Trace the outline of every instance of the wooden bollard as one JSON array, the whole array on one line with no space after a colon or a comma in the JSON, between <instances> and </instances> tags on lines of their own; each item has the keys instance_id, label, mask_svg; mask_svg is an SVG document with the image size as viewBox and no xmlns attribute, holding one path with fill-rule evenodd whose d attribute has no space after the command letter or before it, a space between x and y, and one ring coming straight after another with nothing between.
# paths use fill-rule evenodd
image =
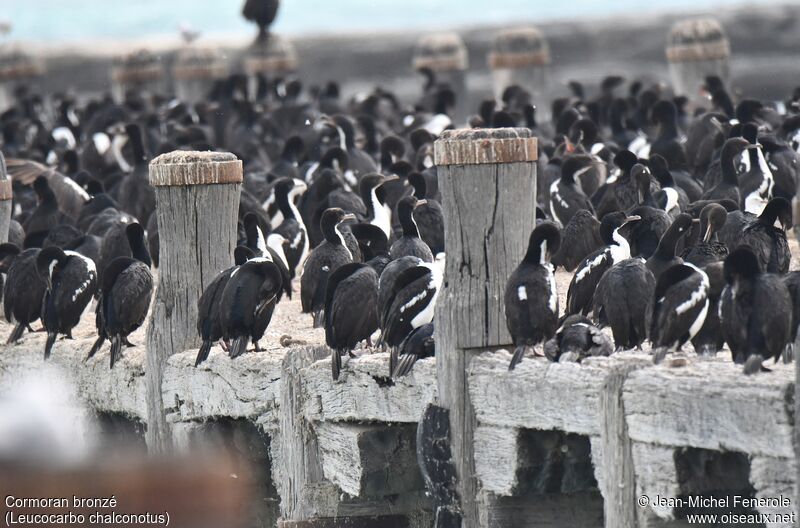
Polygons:
<instances>
[{"instance_id":1,"label":"wooden bollard","mask_svg":"<svg viewBox=\"0 0 800 528\"><path fill-rule=\"evenodd\" d=\"M712 18L700 18L681 21L675 24L669 34L666 52L673 88L677 95L684 95L697 104L703 101L699 91L707 76L716 75L724 82L728 82L729 74L730 45L724 30L719 22Z\"/></svg>"},{"instance_id":2,"label":"wooden bollard","mask_svg":"<svg viewBox=\"0 0 800 528\"><path fill-rule=\"evenodd\" d=\"M222 78L227 75L228 68L221 54L214 50L187 46L178 53L173 68L173 76L176 94L179 100L189 103L196 103L206 98L215 80Z\"/></svg>"},{"instance_id":3,"label":"wooden bollard","mask_svg":"<svg viewBox=\"0 0 800 528\"><path fill-rule=\"evenodd\" d=\"M529 236L535 225L537 140L528 129L505 128L445 131L435 143L435 155L445 220L445 242L448 249L443 285L437 301L435 326L439 406L449 409L453 457L458 477L465 527L470 528L477 524L476 486L473 452L474 415L467 388L467 372L472 359L484 350L511 345L512 341L506 327L503 298L506 281L525 253Z\"/></svg>"},{"instance_id":4,"label":"wooden bollard","mask_svg":"<svg viewBox=\"0 0 800 528\"><path fill-rule=\"evenodd\" d=\"M164 73L160 58L146 50L139 50L116 60L111 70L112 94L117 102L123 102L127 91L132 90L154 93L158 93L164 90Z\"/></svg>"},{"instance_id":5,"label":"wooden bollard","mask_svg":"<svg viewBox=\"0 0 800 528\"><path fill-rule=\"evenodd\" d=\"M9 230L12 213L13 201L12 183L7 174L7 170L4 155L0 151L0 243L4 243L8 241Z\"/></svg>"},{"instance_id":6,"label":"wooden bollard","mask_svg":"<svg viewBox=\"0 0 800 528\"><path fill-rule=\"evenodd\" d=\"M297 58L295 49L291 41L271 32L266 40L258 39L245 50L242 64L244 72L247 76L249 81L248 91L251 97L255 96L257 88L257 76L262 75L268 77L285 77L294 73L297 68Z\"/></svg>"},{"instance_id":7,"label":"wooden bollard","mask_svg":"<svg viewBox=\"0 0 800 528\"><path fill-rule=\"evenodd\" d=\"M419 40L415 49L412 64L413 68L418 71L424 68L430 69L436 76L437 82L448 84L456 96L456 106L454 110L454 117L458 123L463 123L469 112L469 101L467 100L466 71L469 65L467 49L459 34L447 32L423 36Z\"/></svg>"},{"instance_id":8,"label":"wooden bollard","mask_svg":"<svg viewBox=\"0 0 800 528\"><path fill-rule=\"evenodd\" d=\"M11 48L6 51L0 53L0 112L4 112L12 107L14 103L14 90L16 86L23 84L27 85L42 76L43 70L42 63L29 55L15 48Z\"/></svg>"},{"instance_id":9,"label":"wooden bollard","mask_svg":"<svg viewBox=\"0 0 800 528\"><path fill-rule=\"evenodd\" d=\"M512 85L519 85L531 93L533 102L537 107L537 115L541 117L549 110L546 105L549 86L549 76L548 67L551 61L550 51L547 41L541 31L533 27L525 27L503 31L495 38L492 49L488 55L488 63L492 72L493 88L496 99L500 100L505 89Z\"/></svg>"},{"instance_id":10,"label":"wooden bollard","mask_svg":"<svg viewBox=\"0 0 800 528\"><path fill-rule=\"evenodd\" d=\"M199 338L196 333L197 302L204 289L220 271L233 264L233 252L237 238L237 220L242 177L242 163L232 153L175 151L160 156L151 161L149 169L150 184L155 187L160 243L160 261L157 290L147 331L147 351L146 380L148 419L146 440L151 450L162 451L170 448L170 433L166 424L161 390L164 364L169 356L199 345Z\"/></svg>"}]
</instances>

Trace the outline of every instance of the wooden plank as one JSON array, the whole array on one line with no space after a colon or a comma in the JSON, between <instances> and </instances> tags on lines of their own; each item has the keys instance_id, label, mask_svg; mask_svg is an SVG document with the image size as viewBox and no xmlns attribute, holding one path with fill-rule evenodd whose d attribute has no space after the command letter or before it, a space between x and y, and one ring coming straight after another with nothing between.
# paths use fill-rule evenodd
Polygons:
<instances>
[{"instance_id":1,"label":"wooden plank","mask_svg":"<svg viewBox=\"0 0 800 528\"><path fill-rule=\"evenodd\" d=\"M218 157L230 158L231 154L217 153L209 159L196 153L173 153L162 155L151 163L150 174L164 185L155 188L161 252L157 291L147 329L147 351L146 377L148 412L147 442L150 448L156 452L169 449L170 441L162 397L163 371L168 356L199 346L199 338L196 332L197 302L205 288L219 272L234 264L232 255L237 239L237 221L241 183L230 183L211 185L201 184L215 178ZM241 165L231 161L221 161L236 169L241 170ZM180 180L186 185L173 185Z\"/></svg>"},{"instance_id":2,"label":"wooden plank","mask_svg":"<svg viewBox=\"0 0 800 528\"><path fill-rule=\"evenodd\" d=\"M434 358L419 360L409 375L393 380L389 376L388 353L364 354L356 359L344 359L340 380L332 381L330 373L330 359L326 358L305 368L301 379L303 399L303 413L309 419L317 421L342 421L401 422L414 423L418 422L427 404L435 398L437 388L435 383L436 365Z\"/></svg>"},{"instance_id":3,"label":"wooden plank","mask_svg":"<svg viewBox=\"0 0 800 528\"><path fill-rule=\"evenodd\" d=\"M794 430L793 405L790 398L794 393L794 366L781 364L769 365L773 372L758 376L743 376L741 366L719 359L707 361L691 359L685 368L677 368L661 365L631 373L624 385L623 397L630 438L635 441L671 446L690 446L716 450L737 451L748 454L790 458L794 456L793 438Z\"/></svg>"}]
</instances>

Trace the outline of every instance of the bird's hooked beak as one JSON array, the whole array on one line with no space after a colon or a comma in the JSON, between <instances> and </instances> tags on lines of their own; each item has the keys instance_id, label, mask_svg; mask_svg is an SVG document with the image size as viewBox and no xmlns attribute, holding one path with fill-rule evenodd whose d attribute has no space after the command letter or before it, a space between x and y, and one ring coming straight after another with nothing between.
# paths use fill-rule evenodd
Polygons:
<instances>
[{"instance_id":1,"label":"bird's hooked beak","mask_svg":"<svg viewBox=\"0 0 800 528\"><path fill-rule=\"evenodd\" d=\"M620 227L624 226L630 223L636 222L641 220L641 217L637 215L633 215L625 218L625 220L621 226Z\"/></svg>"},{"instance_id":2,"label":"bird's hooked beak","mask_svg":"<svg viewBox=\"0 0 800 528\"><path fill-rule=\"evenodd\" d=\"M399 176L395 174L390 174L392 175L385 176L383 181L381 185L385 184L388 182L399 180L400 178Z\"/></svg>"},{"instance_id":3,"label":"bird's hooked beak","mask_svg":"<svg viewBox=\"0 0 800 528\"><path fill-rule=\"evenodd\" d=\"M712 234L712 226L711 222L709 222L706 230L703 237L703 242L707 242L709 241Z\"/></svg>"},{"instance_id":4,"label":"bird's hooked beak","mask_svg":"<svg viewBox=\"0 0 800 528\"><path fill-rule=\"evenodd\" d=\"M345 221L352 220L356 220L356 218L355 214L351 213L346 213L342 218L340 223Z\"/></svg>"},{"instance_id":5,"label":"bird's hooked beak","mask_svg":"<svg viewBox=\"0 0 800 528\"><path fill-rule=\"evenodd\" d=\"M420 206L425 205L429 202L425 199L422 199L417 201L414 207L415 209L419 207Z\"/></svg>"}]
</instances>

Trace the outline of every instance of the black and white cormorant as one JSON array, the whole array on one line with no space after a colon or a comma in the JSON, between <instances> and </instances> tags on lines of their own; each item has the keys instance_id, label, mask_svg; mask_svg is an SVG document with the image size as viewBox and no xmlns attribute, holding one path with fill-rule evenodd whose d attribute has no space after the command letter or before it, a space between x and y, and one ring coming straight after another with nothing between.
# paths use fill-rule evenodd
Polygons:
<instances>
[{"instance_id":1,"label":"black and white cormorant","mask_svg":"<svg viewBox=\"0 0 800 528\"><path fill-rule=\"evenodd\" d=\"M442 284L444 260L438 260L432 263L423 262L416 266L403 270L395 279L384 313L380 314L382 334L380 340L391 348L390 365L390 372L392 372L397 362L397 349L413 330L433 321L435 306Z\"/></svg>"},{"instance_id":2,"label":"black and white cormorant","mask_svg":"<svg viewBox=\"0 0 800 528\"><path fill-rule=\"evenodd\" d=\"M132 257L119 257L110 262L102 272L100 284L100 298L97 305L96 322L98 337L90 351L87 359L95 355L106 339L111 340L110 367L113 368L116 362L122 357L121 348L123 343L132 346L127 340L128 336L143 324L148 312L153 291L153 280L149 264L143 261L144 256L135 250Z\"/></svg>"},{"instance_id":3,"label":"black and white cormorant","mask_svg":"<svg viewBox=\"0 0 800 528\"><path fill-rule=\"evenodd\" d=\"M744 151L755 147L746 140L740 137L732 137L725 141L720 154L720 166L721 180L713 187L704 193L701 197L702 200L715 200L730 199L740 205L741 199L737 169L736 164L742 153Z\"/></svg>"},{"instance_id":4,"label":"black and white cormorant","mask_svg":"<svg viewBox=\"0 0 800 528\"><path fill-rule=\"evenodd\" d=\"M579 362L587 357L608 356L615 350L611 339L589 320L584 315L569 315L557 330L554 337L547 341L544 346L544 355L553 362Z\"/></svg>"},{"instance_id":5,"label":"black and white cormorant","mask_svg":"<svg viewBox=\"0 0 800 528\"><path fill-rule=\"evenodd\" d=\"M722 333L719 312L719 302L726 283L724 273L724 261L717 261L706 265L703 269L709 279L708 297L709 301L709 306L704 323L700 330L691 340L696 353L702 357L712 357L723 348L725 342Z\"/></svg>"},{"instance_id":6,"label":"black and white cormorant","mask_svg":"<svg viewBox=\"0 0 800 528\"><path fill-rule=\"evenodd\" d=\"M384 176L380 174L374 173L363 177L359 185L360 196L366 207L367 214L366 221L380 228L386 236L387 241L392 240L392 209L390 205L386 203L386 198L384 194L383 185L388 182L399 179L396 175Z\"/></svg>"},{"instance_id":7,"label":"black and white cormorant","mask_svg":"<svg viewBox=\"0 0 800 528\"><path fill-rule=\"evenodd\" d=\"M279 269L282 280L282 294L285 293L289 299L292 294L292 285L291 287L292 273L285 251L288 245L286 239L281 235L277 233L271 233L266 238L258 223L257 215L248 212L243 219L244 228L246 237L246 245L253 253L255 257L263 257L268 258L274 262Z\"/></svg>"},{"instance_id":8,"label":"black and white cormorant","mask_svg":"<svg viewBox=\"0 0 800 528\"><path fill-rule=\"evenodd\" d=\"M392 379L408 375L411 371L418 360L435 356L435 347L434 324L430 323L413 330L399 346L397 362L391 374Z\"/></svg>"},{"instance_id":9,"label":"black and white cormorant","mask_svg":"<svg viewBox=\"0 0 800 528\"><path fill-rule=\"evenodd\" d=\"M738 177L741 200L740 209L757 215L761 213L772 196L774 185L774 177L772 171L767 162L763 151L763 147L758 141L758 127L753 123L745 123L742 128L742 136L751 144L746 153L745 172Z\"/></svg>"},{"instance_id":10,"label":"black and white cormorant","mask_svg":"<svg viewBox=\"0 0 800 528\"><path fill-rule=\"evenodd\" d=\"M198 301L198 308L197 331L203 341L198 352L195 363L195 368L206 360L214 343L222 339L223 335L219 314L220 302L224 289L233 272L240 266L249 260L256 257L255 253L249 248L245 246L237 246L234 251L235 265L219 273L206 288Z\"/></svg>"},{"instance_id":11,"label":"black and white cormorant","mask_svg":"<svg viewBox=\"0 0 800 528\"><path fill-rule=\"evenodd\" d=\"M559 305L553 267L550 261L551 254L558 251L560 240L560 233L558 227L551 223L542 223L534 229L530 236L527 251L522 261L510 276L506 284L504 299L506 321L515 349L509 368L511 371L522 359L526 350L531 349L549 339L553 336L558 326Z\"/></svg>"},{"instance_id":12,"label":"black and white cormorant","mask_svg":"<svg viewBox=\"0 0 800 528\"><path fill-rule=\"evenodd\" d=\"M693 220L691 216L685 213L681 213L663 235L655 251L646 263L648 268L657 280L663 272L675 265L683 263L683 259L676 255L676 249L679 242L686 234L692 226Z\"/></svg>"},{"instance_id":13,"label":"black and white cormorant","mask_svg":"<svg viewBox=\"0 0 800 528\"><path fill-rule=\"evenodd\" d=\"M641 258L631 258L615 264L600 278L594 298L594 316L601 326L611 326L616 349L629 349L641 346L648 334L652 319L654 295L656 280Z\"/></svg>"},{"instance_id":14,"label":"black and white cormorant","mask_svg":"<svg viewBox=\"0 0 800 528\"><path fill-rule=\"evenodd\" d=\"M330 208L323 213L320 224L325 240L312 251L306 261L301 279L301 296L302 312L312 314L315 328L321 327L323 323L325 296L328 281L331 274L339 267L353 261L353 254L348 248L340 227L343 221L355 219L355 215L345 212L338 208Z\"/></svg>"},{"instance_id":15,"label":"black and white cormorant","mask_svg":"<svg viewBox=\"0 0 800 528\"><path fill-rule=\"evenodd\" d=\"M37 247L25 250L13 257L6 276L3 295L4 313L6 320L15 325L8 339L7 344L15 343L21 338L26 328L32 332L31 324L40 318L42 302L46 287L45 282L37 271L36 260L40 251ZM13 256L13 250L6 245L4 253Z\"/></svg>"},{"instance_id":16,"label":"black and white cormorant","mask_svg":"<svg viewBox=\"0 0 800 528\"><path fill-rule=\"evenodd\" d=\"M561 173L560 178L551 184L549 197L551 217L564 227L578 211L587 210L594 214L594 209L590 199L582 190L579 177L593 168L593 159L586 155L571 155L564 160L561 166Z\"/></svg>"},{"instance_id":17,"label":"black and white cormorant","mask_svg":"<svg viewBox=\"0 0 800 528\"><path fill-rule=\"evenodd\" d=\"M718 241L717 233L725 224L728 214L724 207L715 203L711 203L702 209L700 216L700 233L701 239L694 245L685 249L681 256L686 263L691 263L698 267L703 267L711 263L721 261L729 254L726 245Z\"/></svg>"},{"instance_id":18,"label":"black and white cormorant","mask_svg":"<svg viewBox=\"0 0 800 528\"><path fill-rule=\"evenodd\" d=\"M218 306L220 327L225 341L232 341L229 351L230 358L235 358L245 353L249 342L253 341L256 351L260 350L258 342L265 332L270 322L282 288L282 278L278 267L268 256L253 258L233 270L222 292Z\"/></svg>"},{"instance_id":19,"label":"black and white cormorant","mask_svg":"<svg viewBox=\"0 0 800 528\"><path fill-rule=\"evenodd\" d=\"M428 189L429 187L428 181L424 175L417 172L412 172L407 177L408 182L414 187L414 195L420 200L426 200L426 203L417 207L414 212L414 215L421 238L429 247L434 256L445 251L444 228L444 219L442 207L439 201L431 196Z\"/></svg>"},{"instance_id":20,"label":"black and white cormorant","mask_svg":"<svg viewBox=\"0 0 800 528\"><path fill-rule=\"evenodd\" d=\"M590 211L583 210L577 212L564 227L561 232L561 242L559 251L553 255L552 262L555 267L562 267L567 271L571 272L589 255L601 248L604 244L600 232L600 223Z\"/></svg>"},{"instance_id":21,"label":"black and white cormorant","mask_svg":"<svg viewBox=\"0 0 800 528\"><path fill-rule=\"evenodd\" d=\"M403 232L402 236L393 243L390 248L389 255L391 259L397 259L406 256L415 256L426 262L433 262L434 258L430 248L420 237L416 222L414 218L415 209L419 206L428 203L424 200L419 200L413 195L401 199L397 207L399 217Z\"/></svg>"},{"instance_id":22,"label":"black and white cormorant","mask_svg":"<svg viewBox=\"0 0 800 528\"><path fill-rule=\"evenodd\" d=\"M43 358L48 359L58 334L63 334L72 340L72 329L77 326L85 309L93 297L98 284L98 279L95 264L91 259L72 251L65 251L58 247L50 246L40 251L36 260L36 267L47 288L42 303L41 319L47 335Z\"/></svg>"},{"instance_id":23,"label":"black and white cormorant","mask_svg":"<svg viewBox=\"0 0 800 528\"><path fill-rule=\"evenodd\" d=\"M762 361L773 357L777 361L790 339L792 318L792 302L790 294L786 286L778 275L762 272L757 257L749 247L741 246L733 251L725 260L724 271L727 284L722 294L719 309L722 331L725 340L730 348L734 362L745 365L744 370L746 374L753 374L762 369Z\"/></svg>"},{"instance_id":24,"label":"black and white cormorant","mask_svg":"<svg viewBox=\"0 0 800 528\"><path fill-rule=\"evenodd\" d=\"M710 282L706 273L692 264L683 263L675 265L664 271L657 280L654 297L655 301L650 332L650 338L654 351L654 362L659 363L670 350L680 350L685 343L696 336L704 325L710 304L709 295Z\"/></svg>"},{"instance_id":25,"label":"black and white cormorant","mask_svg":"<svg viewBox=\"0 0 800 528\"><path fill-rule=\"evenodd\" d=\"M788 273L790 264L791 256L785 230L792 227L792 210L791 203L784 198L779 197L771 200L757 219L742 230L738 245L748 245L757 256L761 269L770 273ZM776 228L776 223L781 226Z\"/></svg>"},{"instance_id":26,"label":"black and white cormorant","mask_svg":"<svg viewBox=\"0 0 800 528\"><path fill-rule=\"evenodd\" d=\"M51 188L47 179L45 176L38 176L33 183L33 188L36 194L38 204L27 219L23 223L24 230L27 236L34 235L38 233L45 233L60 224L63 216L59 210L55 194Z\"/></svg>"},{"instance_id":27,"label":"black and white cormorant","mask_svg":"<svg viewBox=\"0 0 800 528\"><path fill-rule=\"evenodd\" d=\"M567 295L566 315L579 314L587 315L592 309L594 296L597 285L604 273L613 265L631 257L630 246L625 236L621 233L621 229L628 224L639 221L640 217L634 216L628 217L620 212L613 212L603 217L600 227L600 234L606 246L594 252L585 258L576 270L570 283Z\"/></svg>"},{"instance_id":28,"label":"black and white cormorant","mask_svg":"<svg viewBox=\"0 0 800 528\"><path fill-rule=\"evenodd\" d=\"M284 250L291 278L295 278L302 269L310 249L310 243L306 226L295 203L295 199L306 191L307 187L305 183L298 179L290 179L286 178L276 183L274 189L277 205L283 216L283 221L272 231L283 236L288 242L288 246Z\"/></svg>"},{"instance_id":29,"label":"black and white cormorant","mask_svg":"<svg viewBox=\"0 0 800 528\"><path fill-rule=\"evenodd\" d=\"M369 264L359 263L349 263L341 266L332 273L328 281L325 304L325 329L326 343L331 350L332 375L334 380L338 380L341 369L341 357L345 354L352 355L352 351L360 342L365 341L371 346L370 337L380 326L377 304L379 275Z\"/></svg>"}]
</instances>

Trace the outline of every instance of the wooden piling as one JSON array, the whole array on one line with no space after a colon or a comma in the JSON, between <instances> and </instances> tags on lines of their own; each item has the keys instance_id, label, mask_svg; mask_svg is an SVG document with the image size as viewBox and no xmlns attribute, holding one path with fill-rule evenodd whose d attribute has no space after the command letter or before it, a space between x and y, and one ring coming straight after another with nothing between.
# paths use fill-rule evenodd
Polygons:
<instances>
[{"instance_id":1,"label":"wooden piling","mask_svg":"<svg viewBox=\"0 0 800 528\"><path fill-rule=\"evenodd\" d=\"M712 18L700 18L681 21L674 25L669 34L666 52L673 88L677 95L684 95L697 104L703 102L700 90L707 76L716 75L726 84L729 78L730 44L723 28L717 20Z\"/></svg>"},{"instance_id":2,"label":"wooden piling","mask_svg":"<svg viewBox=\"0 0 800 528\"><path fill-rule=\"evenodd\" d=\"M124 102L127 90L132 90L157 93L163 90L164 77L163 68L159 57L146 50L140 50L119 58L115 62L111 70L112 90L112 95L117 102Z\"/></svg>"},{"instance_id":3,"label":"wooden piling","mask_svg":"<svg viewBox=\"0 0 800 528\"><path fill-rule=\"evenodd\" d=\"M544 113L549 113L548 104L549 75L548 68L551 58L548 42L540 30L534 27L524 27L502 31L498 34L488 55L488 64L492 71L493 87L496 99L501 100L504 90L511 85L519 85L531 93L533 103L537 108L537 115L542 119L547 119Z\"/></svg>"},{"instance_id":4,"label":"wooden piling","mask_svg":"<svg viewBox=\"0 0 800 528\"><path fill-rule=\"evenodd\" d=\"M163 369L168 357L200 344L196 334L197 302L204 289L220 271L232 265L237 235L237 219L242 177L242 164L232 153L175 151L157 157L150 163L149 178L155 189L160 241L160 262L157 291L147 331L146 389L148 413L147 443L151 450L162 451L170 448L170 435L166 422L162 390Z\"/></svg>"},{"instance_id":5,"label":"wooden piling","mask_svg":"<svg viewBox=\"0 0 800 528\"><path fill-rule=\"evenodd\" d=\"M12 183L7 174L7 170L4 155L0 151L0 243L4 243L8 241L9 230L12 213L13 201Z\"/></svg>"},{"instance_id":6,"label":"wooden piling","mask_svg":"<svg viewBox=\"0 0 800 528\"><path fill-rule=\"evenodd\" d=\"M414 70L418 71L424 68L430 69L435 75L437 83L447 84L452 89L456 96L456 104L453 117L457 124L463 124L468 114L470 105L467 99L466 72L469 63L467 49L461 37L455 33L445 32L424 36L420 38L415 49L412 63Z\"/></svg>"},{"instance_id":7,"label":"wooden piling","mask_svg":"<svg viewBox=\"0 0 800 528\"><path fill-rule=\"evenodd\" d=\"M215 80L222 78L227 74L227 66L220 53L215 50L195 47L188 45L178 53L173 69L173 75L176 94L179 100L190 103L197 103L206 98Z\"/></svg>"},{"instance_id":8,"label":"wooden piling","mask_svg":"<svg viewBox=\"0 0 800 528\"><path fill-rule=\"evenodd\" d=\"M471 360L486 349L511 345L511 339L506 327L503 303L503 294L508 277L524 255L530 233L535 225L537 141L527 129L446 130L435 144L435 160L438 170L445 221L445 238L448 251L443 285L438 299L436 312L437 368L439 404L450 411L452 450L458 477L465 528L478 526L477 487L473 455L474 415L467 386L467 373Z\"/></svg>"}]
</instances>

